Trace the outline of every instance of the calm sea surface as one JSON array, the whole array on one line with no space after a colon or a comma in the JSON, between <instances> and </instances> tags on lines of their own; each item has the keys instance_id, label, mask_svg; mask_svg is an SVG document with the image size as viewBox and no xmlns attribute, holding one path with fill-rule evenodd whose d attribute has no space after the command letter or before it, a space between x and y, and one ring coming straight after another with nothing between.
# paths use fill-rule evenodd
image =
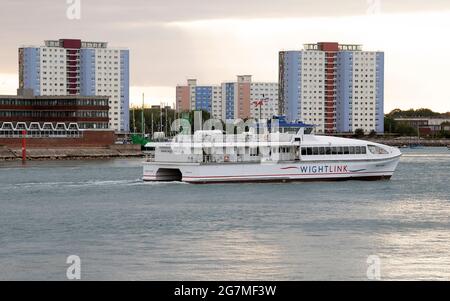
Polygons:
<instances>
[{"instance_id":1,"label":"calm sea surface","mask_svg":"<svg viewBox=\"0 0 450 301\"><path fill-rule=\"evenodd\" d=\"M405 150L397 172L391 181L371 182L303 183L284 184L196 185L173 183L161 184L143 183L140 179L142 172L139 160L31 162L22 168L20 162L0 163L0 280L66 280L67 256L79 255L83 280L367 280L367 260L370 255L380 256L381 264L381 278L388 280L430 279L450 280L450 151L444 148Z\"/></svg>"}]
</instances>

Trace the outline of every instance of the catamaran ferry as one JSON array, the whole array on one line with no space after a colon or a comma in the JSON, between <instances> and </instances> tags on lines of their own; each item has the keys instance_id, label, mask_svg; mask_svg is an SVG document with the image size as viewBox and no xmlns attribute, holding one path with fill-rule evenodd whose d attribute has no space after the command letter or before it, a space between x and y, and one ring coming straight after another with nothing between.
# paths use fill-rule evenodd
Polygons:
<instances>
[{"instance_id":1,"label":"catamaran ferry","mask_svg":"<svg viewBox=\"0 0 450 301\"><path fill-rule=\"evenodd\" d=\"M144 163L143 172L143 181L178 181L197 184L241 182L279 182L302 181L347 180L373 180L390 179L393 175L401 156L400 149L367 141L326 136L320 136L311 134L313 127L302 123L290 123L280 120L278 129L270 128L266 133L256 128L240 134L224 135L222 131L216 130L195 132L194 135L179 135L170 142L148 143L145 147L150 150L150 155Z\"/></svg>"}]
</instances>

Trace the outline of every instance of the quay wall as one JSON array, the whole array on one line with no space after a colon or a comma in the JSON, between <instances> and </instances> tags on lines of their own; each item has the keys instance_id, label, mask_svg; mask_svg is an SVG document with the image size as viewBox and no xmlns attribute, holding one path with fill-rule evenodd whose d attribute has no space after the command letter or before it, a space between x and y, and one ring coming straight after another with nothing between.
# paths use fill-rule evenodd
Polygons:
<instances>
[{"instance_id":1,"label":"quay wall","mask_svg":"<svg viewBox=\"0 0 450 301\"><path fill-rule=\"evenodd\" d=\"M32 160L84 159L120 158L131 157L143 157L144 155L140 145L104 144L110 141L110 137L106 136L102 143L97 134L94 141L89 139L88 135L84 135L86 144L81 145L74 142L74 139L46 139L46 143L41 139L34 141L31 139L27 139L27 159ZM413 139L379 139L361 138L378 143L399 147L414 144L430 147L445 147L450 146L450 139L437 140ZM22 158L21 139L11 139L16 141L9 139L7 144L2 143L4 139L0 139L0 161L11 160L19 160Z\"/></svg>"},{"instance_id":2,"label":"quay wall","mask_svg":"<svg viewBox=\"0 0 450 301\"><path fill-rule=\"evenodd\" d=\"M403 146L416 145L420 145L428 147L445 147L450 146L450 139L411 139L407 138L401 139L373 139L367 138L369 139L362 138L363 140L367 140L387 145L399 147Z\"/></svg>"},{"instance_id":3,"label":"quay wall","mask_svg":"<svg viewBox=\"0 0 450 301\"><path fill-rule=\"evenodd\" d=\"M46 149L51 148L64 148L81 147L85 148L96 147L107 147L114 144L115 139L115 135L114 131L84 131L81 137L77 138L26 138L26 142L27 148L42 148ZM22 138L0 138L0 145L2 145L11 148L21 148L22 144Z\"/></svg>"},{"instance_id":4,"label":"quay wall","mask_svg":"<svg viewBox=\"0 0 450 301\"><path fill-rule=\"evenodd\" d=\"M143 157L140 145L112 145L105 147L91 147L87 148L85 147L63 148L52 148L48 146L47 148L40 147L36 148L27 148L27 160L67 160L96 159L119 158ZM0 146L0 161L18 160L22 160L22 152L21 148L10 148L6 146Z\"/></svg>"}]
</instances>

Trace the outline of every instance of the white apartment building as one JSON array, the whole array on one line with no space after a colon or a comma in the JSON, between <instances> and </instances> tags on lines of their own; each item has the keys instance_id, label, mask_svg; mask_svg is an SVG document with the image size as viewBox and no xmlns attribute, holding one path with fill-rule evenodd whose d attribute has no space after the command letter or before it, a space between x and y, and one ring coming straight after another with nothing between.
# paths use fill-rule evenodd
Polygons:
<instances>
[{"instance_id":1,"label":"white apartment building","mask_svg":"<svg viewBox=\"0 0 450 301\"><path fill-rule=\"evenodd\" d=\"M260 106L255 103L262 101L261 110L261 118L265 119L269 119L278 114L278 83L264 82L253 82L250 75L237 76L237 82L225 82L220 85L213 85L203 86L197 85L197 80L193 79L189 79L186 86L176 86L176 100L178 112L193 110L205 110L210 112L212 118L224 120L255 118L257 120L260 116Z\"/></svg>"},{"instance_id":2,"label":"white apartment building","mask_svg":"<svg viewBox=\"0 0 450 301\"><path fill-rule=\"evenodd\" d=\"M316 133L353 132L357 129L362 129L367 133L373 131L384 133L384 52L378 52L362 51L361 45L343 45L336 43L318 43L316 44L306 44L303 51L281 51L279 58L279 107L280 113L286 115L288 120L300 120L307 123L316 125Z\"/></svg>"},{"instance_id":3,"label":"white apartment building","mask_svg":"<svg viewBox=\"0 0 450 301\"><path fill-rule=\"evenodd\" d=\"M256 119L270 119L274 116L278 116L278 83L252 82L251 85L251 100L250 98L251 106L251 118ZM262 105L257 107L256 103L262 101Z\"/></svg>"},{"instance_id":4,"label":"white apartment building","mask_svg":"<svg viewBox=\"0 0 450 301\"><path fill-rule=\"evenodd\" d=\"M61 96L70 95L93 96L109 96L109 127L117 131L129 132L129 49L109 48L105 42L85 42L80 40L62 39L45 41L45 46L30 46L19 48L19 88L32 89L36 96Z\"/></svg>"}]
</instances>

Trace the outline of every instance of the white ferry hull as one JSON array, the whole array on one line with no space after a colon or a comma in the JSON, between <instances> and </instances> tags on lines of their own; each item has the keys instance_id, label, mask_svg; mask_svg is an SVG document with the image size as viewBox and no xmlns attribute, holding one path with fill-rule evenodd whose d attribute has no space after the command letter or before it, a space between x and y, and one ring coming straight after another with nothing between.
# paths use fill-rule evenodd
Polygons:
<instances>
[{"instance_id":1,"label":"white ferry hull","mask_svg":"<svg viewBox=\"0 0 450 301\"><path fill-rule=\"evenodd\" d=\"M400 155L390 158L369 160L315 161L251 163L221 163L223 164L174 163L148 162L144 163L144 181L179 181L196 184L217 183L250 182L275 182L308 181L377 180L390 179L395 171L400 159Z\"/></svg>"}]
</instances>

